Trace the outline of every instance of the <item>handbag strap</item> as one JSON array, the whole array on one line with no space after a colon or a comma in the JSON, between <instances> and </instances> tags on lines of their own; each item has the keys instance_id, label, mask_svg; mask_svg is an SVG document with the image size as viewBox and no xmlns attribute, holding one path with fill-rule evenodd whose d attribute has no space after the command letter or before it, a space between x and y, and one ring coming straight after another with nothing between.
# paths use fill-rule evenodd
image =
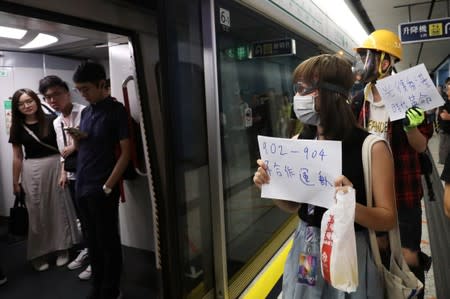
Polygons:
<instances>
[{"instance_id":1,"label":"handbag strap","mask_svg":"<svg viewBox=\"0 0 450 299\"><path fill-rule=\"evenodd\" d=\"M25 124L22 124L24 128L28 133L29 134L39 143L44 146L55 151L59 153L58 149L55 147L47 144L42 141L36 136L32 130L28 128Z\"/></svg>"},{"instance_id":2,"label":"handbag strap","mask_svg":"<svg viewBox=\"0 0 450 299\"><path fill-rule=\"evenodd\" d=\"M380 140L376 135L369 134L365 139L363 143L362 150L362 157L366 195L367 207L373 207L372 198L372 184L371 161L371 154L372 146ZM380 271L382 268L382 263L378 245L375 233L372 229L368 229L369 233L369 238L371 249L375 264Z\"/></svg>"},{"instance_id":3,"label":"handbag strap","mask_svg":"<svg viewBox=\"0 0 450 299\"><path fill-rule=\"evenodd\" d=\"M373 207L372 178L371 165L371 160L372 156L371 154L373 145L376 143L381 141L387 143L385 140L375 135L370 134L365 138L362 148L362 158L364 174L364 179L366 190L367 207ZM398 221L395 226L388 232L391 252L392 257L402 266L404 260L402 255L400 237ZM370 244L375 263L378 269L381 269L382 265L378 243L376 237L376 232L372 229L368 229L369 233Z\"/></svg>"},{"instance_id":4,"label":"handbag strap","mask_svg":"<svg viewBox=\"0 0 450 299\"><path fill-rule=\"evenodd\" d=\"M25 201L25 194L23 189L21 185L20 187L20 192L15 194L14 207L15 208L20 207L24 207L26 206Z\"/></svg>"},{"instance_id":5,"label":"handbag strap","mask_svg":"<svg viewBox=\"0 0 450 299\"><path fill-rule=\"evenodd\" d=\"M50 113L48 114L54 115L52 116L57 116L57 114L54 109L51 108L46 104L42 101L40 101L41 106L46 110Z\"/></svg>"}]
</instances>

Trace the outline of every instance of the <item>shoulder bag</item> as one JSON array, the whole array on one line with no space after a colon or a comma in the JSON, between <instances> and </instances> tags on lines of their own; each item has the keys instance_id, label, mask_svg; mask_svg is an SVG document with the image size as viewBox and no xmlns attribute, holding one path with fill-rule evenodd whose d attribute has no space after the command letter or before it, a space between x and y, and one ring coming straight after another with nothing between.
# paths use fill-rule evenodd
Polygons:
<instances>
[{"instance_id":1,"label":"shoulder bag","mask_svg":"<svg viewBox=\"0 0 450 299\"><path fill-rule=\"evenodd\" d=\"M15 195L15 199L13 207L10 208L10 214L8 224L8 230L10 234L19 236L23 236L27 235L28 231L28 216L27 209L25 203L25 195L21 186L20 188L20 192Z\"/></svg>"},{"instance_id":2,"label":"shoulder bag","mask_svg":"<svg viewBox=\"0 0 450 299\"><path fill-rule=\"evenodd\" d=\"M400 237L398 223L388 232L391 255L390 258L390 265L388 270L382 263L379 248L374 230L369 229L370 245L375 264L383 280L384 286L385 299L403 299L417 298L423 287L422 283L410 270L402 254ZM368 135L364 142L362 149L362 158L366 190L367 206L372 208L372 184L371 161L371 151L373 144L379 141L386 141L374 135Z\"/></svg>"}]
</instances>

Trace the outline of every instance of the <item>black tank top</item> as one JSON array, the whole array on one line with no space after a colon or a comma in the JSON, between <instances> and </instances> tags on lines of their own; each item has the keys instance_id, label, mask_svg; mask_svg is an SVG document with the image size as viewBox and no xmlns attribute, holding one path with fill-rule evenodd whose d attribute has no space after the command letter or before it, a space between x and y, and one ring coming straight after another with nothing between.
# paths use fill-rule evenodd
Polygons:
<instances>
[{"instance_id":1,"label":"black tank top","mask_svg":"<svg viewBox=\"0 0 450 299\"><path fill-rule=\"evenodd\" d=\"M367 204L364 180L364 175L362 163L362 156L361 151L363 142L369 133L361 128L354 128L354 129L350 136L342 142L342 165L343 175L347 177L353 184L353 186L356 191L356 202L365 205ZM323 214L326 210L325 208L314 206L314 210L311 214L311 206L303 203L298 211L298 216L307 223L312 226L320 227ZM361 230L365 228L355 223L355 230ZM302 138L307 136L298 136ZM308 206L310 206L309 210L308 214Z\"/></svg>"}]
</instances>

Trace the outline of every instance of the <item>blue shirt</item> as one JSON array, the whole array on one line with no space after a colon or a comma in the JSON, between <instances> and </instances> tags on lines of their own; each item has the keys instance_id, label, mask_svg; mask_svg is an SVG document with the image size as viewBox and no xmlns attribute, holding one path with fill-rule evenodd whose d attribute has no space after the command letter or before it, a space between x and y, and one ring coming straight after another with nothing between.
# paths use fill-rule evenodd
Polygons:
<instances>
[{"instance_id":1,"label":"blue shirt","mask_svg":"<svg viewBox=\"0 0 450 299\"><path fill-rule=\"evenodd\" d=\"M110 175L117 161L115 153L120 141L129 138L127 113L123 105L109 97L103 100L87 107L81 112L80 130L88 134L86 138L80 140L77 163L77 168L76 193L78 198L94 195L103 192L102 187Z\"/></svg>"}]
</instances>

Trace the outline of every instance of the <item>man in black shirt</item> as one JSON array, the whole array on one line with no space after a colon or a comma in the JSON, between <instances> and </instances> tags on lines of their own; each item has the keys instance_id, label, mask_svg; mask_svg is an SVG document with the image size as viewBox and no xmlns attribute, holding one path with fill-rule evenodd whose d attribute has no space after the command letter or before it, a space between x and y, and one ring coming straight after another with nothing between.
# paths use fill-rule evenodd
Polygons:
<instances>
[{"instance_id":1,"label":"man in black shirt","mask_svg":"<svg viewBox=\"0 0 450 299\"><path fill-rule=\"evenodd\" d=\"M128 164L130 156L130 150L127 113L123 105L105 93L106 75L103 67L98 63L87 62L80 65L73 76L73 80L77 89L90 104L82 111L79 132L85 135L84 138L74 131L74 138L78 138L78 149L76 194L87 223L87 234L89 254L92 270L92 278L93 290L87 299L117 299L120 295L119 289L122 266L121 244L118 228L118 207L120 194L119 187L119 181ZM120 148L120 155L116 158L115 151Z\"/></svg>"}]
</instances>

